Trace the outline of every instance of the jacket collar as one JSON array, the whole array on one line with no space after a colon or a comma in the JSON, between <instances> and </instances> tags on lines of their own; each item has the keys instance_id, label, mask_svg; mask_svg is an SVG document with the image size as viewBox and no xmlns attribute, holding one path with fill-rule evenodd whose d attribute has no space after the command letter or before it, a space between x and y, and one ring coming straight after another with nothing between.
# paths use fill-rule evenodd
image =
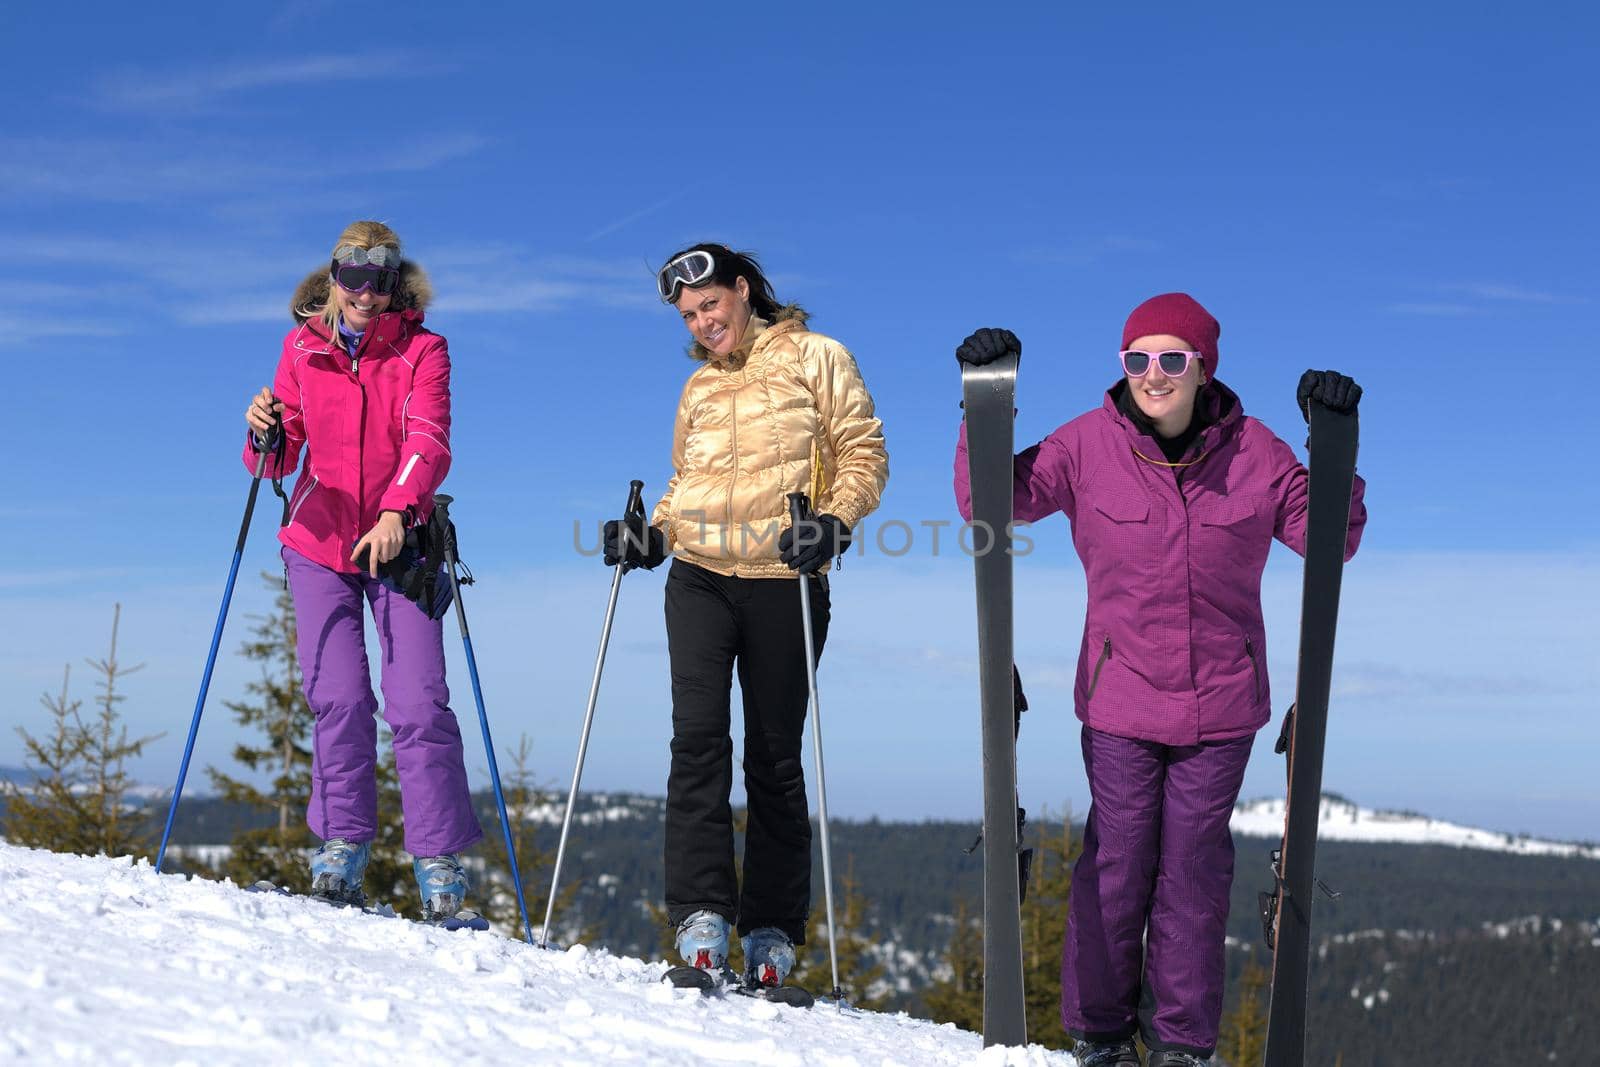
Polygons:
<instances>
[{"instance_id":1,"label":"jacket collar","mask_svg":"<svg viewBox=\"0 0 1600 1067\"><path fill-rule=\"evenodd\" d=\"M420 309L409 308L398 312L385 312L372 318L363 334L359 350L365 355L376 357L387 355L390 347L399 347L401 341L419 328L424 319L424 314ZM320 318L310 318L302 322L295 338L295 348L310 354L331 354L343 351L342 346L335 343L327 334L325 325Z\"/></svg>"},{"instance_id":2,"label":"jacket collar","mask_svg":"<svg viewBox=\"0 0 1600 1067\"><path fill-rule=\"evenodd\" d=\"M757 336L744 341L725 357L719 357L695 341L690 345L689 354L695 360L717 365L725 369L735 369L746 364L759 351L763 349L777 337L789 332L804 329L808 316L806 312L796 304L791 304L779 309L770 325L764 320L752 315L751 326L760 323L762 328Z\"/></svg>"},{"instance_id":3,"label":"jacket collar","mask_svg":"<svg viewBox=\"0 0 1600 1067\"><path fill-rule=\"evenodd\" d=\"M1236 393L1219 380L1213 379L1207 392L1208 410L1196 413L1207 423L1186 452L1189 457L1197 457L1211 451L1233 434L1243 416L1242 403ZM1127 379L1119 379L1105 393L1101 409L1128 435L1131 443L1145 455L1160 457L1160 447L1154 436L1145 432L1123 412L1121 404L1134 402L1127 395Z\"/></svg>"}]
</instances>

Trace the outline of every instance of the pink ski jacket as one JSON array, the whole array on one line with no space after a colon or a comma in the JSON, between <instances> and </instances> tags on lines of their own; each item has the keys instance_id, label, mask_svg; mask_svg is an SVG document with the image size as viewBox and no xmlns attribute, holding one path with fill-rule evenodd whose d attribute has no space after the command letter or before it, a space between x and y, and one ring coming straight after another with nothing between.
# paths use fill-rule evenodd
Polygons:
<instances>
[{"instance_id":1,"label":"pink ski jacket","mask_svg":"<svg viewBox=\"0 0 1600 1067\"><path fill-rule=\"evenodd\" d=\"M327 337L320 319L303 321L285 336L272 390L283 403L283 459L269 458L264 475L279 479L296 470L304 447L306 463L290 497L288 521L279 532L279 540L317 563L346 574L359 571L348 557L356 541L375 524L382 510L401 512L414 524L429 517L433 496L450 468L450 363L445 338L422 328L423 311L413 308L374 316L353 355ZM242 460L253 475L259 455L247 437Z\"/></svg>"},{"instance_id":2,"label":"pink ski jacket","mask_svg":"<svg viewBox=\"0 0 1600 1067\"><path fill-rule=\"evenodd\" d=\"M1101 407L1072 420L1014 459L1014 520L1030 523L1064 511L1087 576L1087 614L1078 654L1074 696L1076 715L1091 727L1116 735L1178 746L1251 735L1271 717L1260 581L1273 537L1304 555L1309 475L1289 446L1256 419L1244 417L1237 395L1214 382L1214 418L1187 455L1201 457L1177 476L1156 443L1116 409L1114 386ZM962 424L955 458L955 491L961 515L972 517L965 428ZM1364 483L1358 475L1352 493L1345 559L1355 554L1365 524Z\"/></svg>"}]
</instances>

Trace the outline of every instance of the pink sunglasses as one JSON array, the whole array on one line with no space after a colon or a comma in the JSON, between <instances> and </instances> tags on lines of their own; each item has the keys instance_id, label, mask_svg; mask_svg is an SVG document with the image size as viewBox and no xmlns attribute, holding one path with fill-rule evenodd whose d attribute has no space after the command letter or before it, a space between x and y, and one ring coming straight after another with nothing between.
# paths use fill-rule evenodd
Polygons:
<instances>
[{"instance_id":1,"label":"pink sunglasses","mask_svg":"<svg viewBox=\"0 0 1600 1067\"><path fill-rule=\"evenodd\" d=\"M1169 378L1178 378L1186 374L1192 361L1202 356L1199 351L1169 350L1157 353L1134 349L1119 352L1122 366L1128 377L1139 378L1146 376L1152 367L1158 365L1162 373Z\"/></svg>"}]
</instances>

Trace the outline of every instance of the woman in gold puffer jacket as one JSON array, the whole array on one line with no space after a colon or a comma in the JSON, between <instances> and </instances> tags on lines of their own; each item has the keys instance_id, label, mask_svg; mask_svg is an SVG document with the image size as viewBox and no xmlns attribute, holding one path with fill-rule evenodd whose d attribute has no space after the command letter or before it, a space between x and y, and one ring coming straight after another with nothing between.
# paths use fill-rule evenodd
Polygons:
<instances>
[{"instance_id":1,"label":"woman in gold puffer jacket","mask_svg":"<svg viewBox=\"0 0 1600 1067\"><path fill-rule=\"evenodd\" d=\"M801 612L792 583L799 573L810 585L813 639L820 658L829 623L828 563L849 545L852 528L878 505L887 477L887 454L875 407L850 353L835 340L808 330L800 308L780 305L755 259L720 245L700 244L672 256L658 277L661 300L676 306L692 339L690 355L701 363L685 385L675 423L672 478L647 527L640 516L606 524L606 564L651 568L674 556L664 597L674 705L666 823L666 904L685 963L718 972L726 965L730 928L737 927L745 948L746 981L781 985L804 938L810 907L811 832L801 754L808 690ZM736 667L743 697L745 780L749 813L742 884L735 874L731 789L730 691ZM791 530L787 494L807 493L820 515Z\"/></svg>"}]
</instances>

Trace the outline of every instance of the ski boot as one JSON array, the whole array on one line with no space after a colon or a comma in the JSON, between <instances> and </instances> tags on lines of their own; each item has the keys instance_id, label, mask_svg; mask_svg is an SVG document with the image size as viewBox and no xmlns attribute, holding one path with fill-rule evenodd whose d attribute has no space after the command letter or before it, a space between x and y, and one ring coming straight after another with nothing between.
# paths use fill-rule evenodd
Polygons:
<instances>
[{"instance_id":1,"label":"ski boot","mask_svg":"<svg viewBox=\"0 0 1600 1067\"><path fill-rule=\"evenodd\" d=\"M1209 1057L1202 1057L1196 1054L1178 1051L1153 1051L1148 1062L1149 1067L1209 1067L1212 1061Z\"/></svg>"},{"instance_id":2,"label":"ski boot","mask_svg":"<svg viewBox=\"0 0 1600 1067\"><path fill-rule=\"evenodd\" d=\"M1141 1062L1135 1043L1130 1038L1114 1041L1079 1041L1072 1050L1079 1067L1140 1067Z\"/></svg>"},{"instance_id":3,"label":"ski boot","mask_svg":"<svg viewBox=\"0 0 1600 1067\"><path fill-rule=\"evenodd\" d=\"M740 988L745 993L794 1007L810 1008L814 1003L813 995L801 987L783 985L795 963L795 951L792 941L783 931L770 927L760 927L741 939L747 965Z\"/></svg>"},{"instance_id":4,"label":"ski boot","mask_svg":"<svg viewBox=\"0 0 1600 1067\"><path fill-rule=\"evenodd\" d=\"M677 928L676 949L685 964L668 969L662 980L681 988L698 988L704 991L715 990L726 978L728 949L730 937L730 923L721 915L706 909L690 914Z\"/></svg>"},{"instance_id":5,"label":"ski boot","mask_svg":"<svg viewBox=\"0 0 1600 1067\"><path fill-rule=\"evenodd\" d=\"M360 907L366 904L362 885L370 854L370 842L356 842L341 838L326 840L311 857L311 896L338 905Z\"/></svg>"},{"instance_id":6,"label":"ski boot","mask_svg":"<svg viewBox=\"0 0 1600 1067\"><path fill-rule=\"evenodd\" d=\"M413 868L420 894L424 921L432 923L446 920L460 913L470 885L457 853L433 857L413 857Z\"/></svg>"},{"instance_id":7,"label":"ski boot","mask_svg":"<svg viewBox=\"0 0 1600 1067\"><path fill-rule=\"evenodd\" d=\"M758 988L781 987L795 964L795 951L790 938L779 929L762 926L741 939L745 960L744 982L748 986Z\"/></svg>"}]
</instances>

